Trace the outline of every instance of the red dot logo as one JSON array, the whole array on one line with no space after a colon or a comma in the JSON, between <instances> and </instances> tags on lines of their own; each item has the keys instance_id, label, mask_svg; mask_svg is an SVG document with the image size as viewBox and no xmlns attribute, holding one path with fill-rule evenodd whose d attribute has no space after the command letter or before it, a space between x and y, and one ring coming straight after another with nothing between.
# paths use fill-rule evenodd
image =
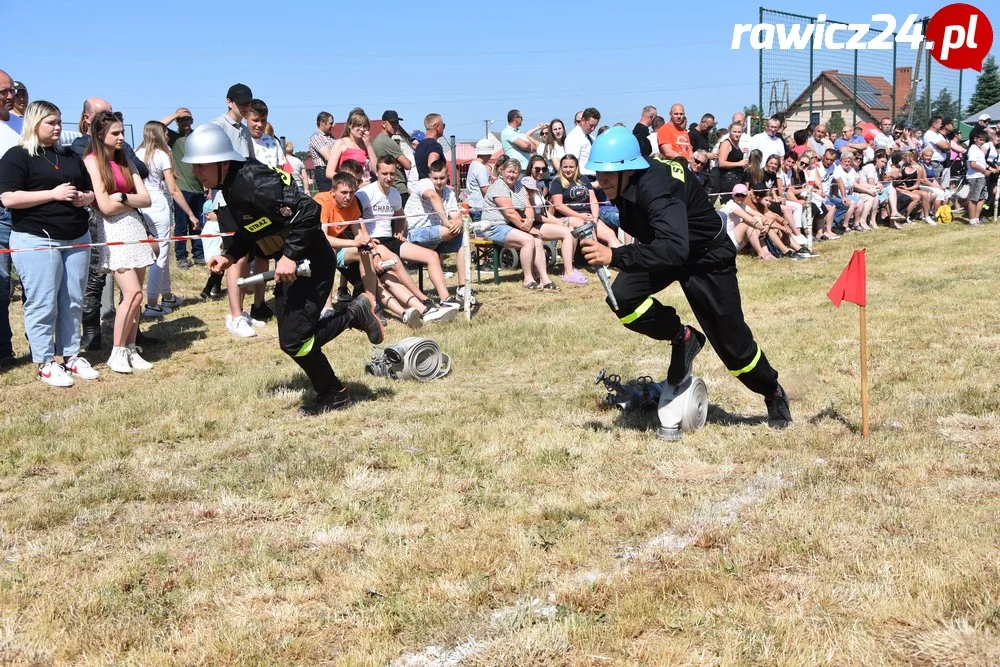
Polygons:
<instances>
[{"instance_id":1,"label":"red dot logo","mask_svg":"<svg viewBox=\"0 0 1000 667\"><path fill-rule=\"evenodd\" d=\"M982 11L971 5L963 3L949 4L937 11L929 21L925 37L931 55L943 66L953 69L972 69L982 72L982 63L992 47L993 39L993 31L990 21Z\"/></svg>"}]
</instances>

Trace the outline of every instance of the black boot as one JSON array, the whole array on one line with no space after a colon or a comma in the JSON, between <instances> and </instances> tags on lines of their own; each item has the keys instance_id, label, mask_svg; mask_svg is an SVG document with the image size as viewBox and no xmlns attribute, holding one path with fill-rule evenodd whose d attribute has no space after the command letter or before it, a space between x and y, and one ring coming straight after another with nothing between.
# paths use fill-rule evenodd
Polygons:
<instances>
[{"instance_id":1,"label":"black boot","mask_svg":"<svg viewBox=\"0 0 1000 667\"><path fill-rule=\"evenodd\" d=\"M787 395L779 384L776 391L771 397L764 399L768 414L768 426L774 429L783 429L790 425L793 420L790 411Z\"/></svg>"},{"instance_id":2,"label":"black boot","mask_svg":"<svg viewBox=\"0 0 1000 667\"><path fill-rule=\"evenodd\" d=\"M90 323L84 323L80 344L81 349L88 351L97 351L101 349L102 345L100 320L96 324Z\"/></svg>"},{"instance_id":3,"label":"black boot","mask_svg":"<svg viewBox=\"0 0 1000 667\"><path fill-rule=\"evenodd\" d=\"M678 385L690 375L694 359L703 347L706 339L704 334L690 326L682 326L681 332L672 342L671 358L667 374L666 382L671 385Z\"/></svg>"}]
</instances>

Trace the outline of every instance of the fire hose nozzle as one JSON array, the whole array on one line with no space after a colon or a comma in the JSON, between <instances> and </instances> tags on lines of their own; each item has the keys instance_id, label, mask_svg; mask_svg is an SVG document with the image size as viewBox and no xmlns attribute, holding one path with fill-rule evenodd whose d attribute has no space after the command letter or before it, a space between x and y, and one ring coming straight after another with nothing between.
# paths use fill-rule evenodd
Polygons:
<instances>
[{"instance_id":1,"label":"fire hose nozzle","mask_svg":"<svg viewBox=\"0 0 1000 667\"><path fill-rule=\"evenodd\" d=\"M272 270L261 273L252 275L246 278L241 278L237 280L237 285L241 287L265 283L274 279L275 272ZM311 267L309 259L303 259L297 266L296 271L296 275L300 277L311 277Z\"/></svg>"},{"instance_id":2,"label":"fire hose nozzle","mask_svg":"<svg viewBox=\"0 0 1000 667\"><path fill-rule=\"evenodd\" d=\"M618 311L618 305L611 286L610 275L606 266L601 266L597 268L597 273L611 305L614 310ZM592 222L587 222L572 230L571 234L578 240L587 239L596 240L594 232L596 225Z\"/></svg>"}]
</instances>

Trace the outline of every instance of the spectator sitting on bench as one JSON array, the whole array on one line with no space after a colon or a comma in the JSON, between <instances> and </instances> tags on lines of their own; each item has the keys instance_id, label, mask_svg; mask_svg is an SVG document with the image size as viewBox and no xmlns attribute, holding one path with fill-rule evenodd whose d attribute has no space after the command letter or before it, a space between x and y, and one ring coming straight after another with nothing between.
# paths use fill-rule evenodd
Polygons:
<instances>
[{"instance_id":1,"label":"spectator sitting on bench","mask_svg":"<svg viewBox=\"0 0 1000 667\"><path fill-rule=\"evenodd\" d=\"M578 158L572 154L567 154L560 160L559 173L550 184L549 199L556 214L561 218L563 223L574 229L588 222L593 222L596 227L594 231L597 240L614 249L622 244L612 229L600 219L599 203L589 180L581 177Z\"/></svg>"},{"instance_id":2,"label":"spectator sitting on bench","mask_svg":"<svg viewBox=\"0 0 1000 667\"><path fill-rule=\"evenodd\" d=\"M529 175L522 178L521 183L528 191L528 201L534 212L534 230L541 234L541 238L545 241L556 241L560 243L564 271L562 281L570 284L583 285L588 283L587 279L580 271L573 269L573 260L576 249L576 240L572 235L571 230L553 215L550 204L546 200L536 179L530 175L537 172L533 169L537 166L545 167L545 161L543 157L536 155L529 160Z\"/></svg>"},{"instance_id":3,"label":"spectator sitting on bench","mask_svg":"<svg viewBox=\"0 0 1000 667\"><path fill-rule=\"evenodd\" d=\"M448 171L446 160L440 159L429 165L429 177L420 180L409 189L411 194L404 208L407 225L407 238L410 243L434 251L439 255L457 253L458 288L455 296L447 300L448 304L460 305L464 297L466 268L465 254L462 250L463 244L463 224L454 190L447 185Z\"/></svg>"},{"instance_id":4,"label":"spectator sitting on bench","mask_svg":"<svg viewBox=\"0 0 1000 667\"><path fill-rule=\"evenodd\" d=\"M341 171L333 176L331 191L318 193L314 198L321 207L321 219L327 239L337 254L337 265L341 275L357 286L360 282L371 296L377 294L378 300L372 303L379 303L390 313L414 329L421 327L425 312L432 321L441 317L432 314L439 310L426 307L422 302L428 298L420 293L397 257L385 248L373 243L366 230L360 223L360 206L355 194L358 181L349 172ZM388 260L396 260L396 265L387 270L380 270L377 264ZM329 298L325 308L332 308ZM356 221L349 225L337 224ZM413 287L412 292L407 283Z\"/></svg>"},{"instance_id":5,"label":"spectator sitting on bench","mask_svg":"<svg viewBox=\"0 0 1000 667\"><path fill-rule=\"evenodd\" d=\"M477 226L477 234L500 246L518 249L523 273L523 285L525 289L558 289L547 275L543 242L540 234L533 234L534 210L529 204L527 190L520 182L522 167L516 159L508 159L503 162L499 178L488 188L482 220Z\"/></svg>"},{"instance_id":6,"label":"spectator sitting on bench","mask_svg":"<svg viewBox=\"0 0 1000 667\"><path fill-rule=\"evenodd\" d=\"M360 189L357 194L369 236L397 256L407 261L426 265L430 279L436 290L443 307L458 309L458 302L451 301L441 262L436 252L406 241L406 222L400 194L392 185L397 167L395 160L389 155L383 155L378 161L375 181ZM435 305L429 300L424 304L430 306Z\"/></svg>"}]
</instances>

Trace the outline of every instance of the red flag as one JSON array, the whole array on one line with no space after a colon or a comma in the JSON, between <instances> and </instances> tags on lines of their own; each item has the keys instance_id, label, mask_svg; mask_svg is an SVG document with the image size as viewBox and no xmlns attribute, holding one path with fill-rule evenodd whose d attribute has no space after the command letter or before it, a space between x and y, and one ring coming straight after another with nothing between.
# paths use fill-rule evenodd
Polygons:
<instances>
[{"instance_id":1,"label":"red flag","mask_svg":"<svg viewBox=\"0 0 1000 667\"><path fill-rule=\"evenodd\" d=\"M861 249L854 252L847 266L828 293L830 299L838 308L843 300L849 301L861 306L866 306L866 281L865 250Z\"/></svg>"}]
</instances>

